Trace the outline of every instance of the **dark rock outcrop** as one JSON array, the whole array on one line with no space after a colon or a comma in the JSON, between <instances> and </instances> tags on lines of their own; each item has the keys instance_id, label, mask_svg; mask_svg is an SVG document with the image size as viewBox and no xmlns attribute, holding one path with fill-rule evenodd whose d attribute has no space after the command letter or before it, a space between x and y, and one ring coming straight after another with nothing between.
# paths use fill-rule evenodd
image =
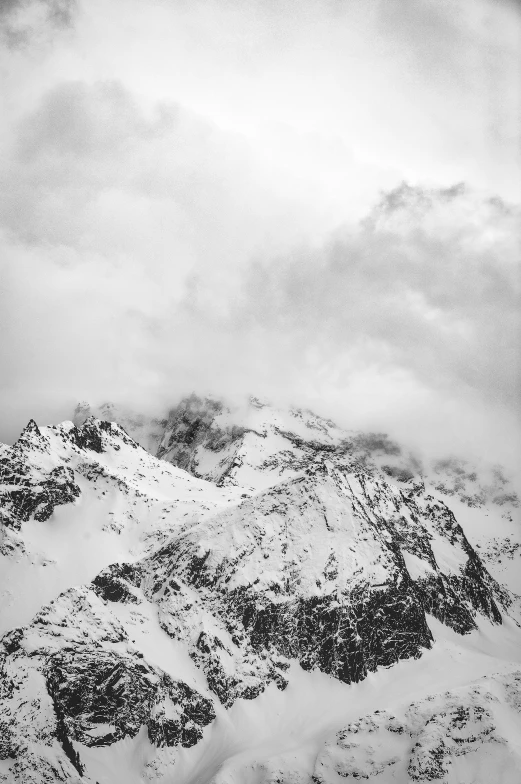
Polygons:
<instances>
[{"instance_id":1,"label":"dark rock outcrop","mask_svg":"<svg viewBox=\"0 0 521 784\"><path fill-rule=\"evenodd\" d=\"M100 746L109 745L127 736L134 737L143 725L147 725L150 741L159 746L192 746L202 738L202 728L215 719L212 703L184 684L176 681L149 665L141 658L87 647L81 650L65 651L51 658L46 668L47 687L69 736L87 746Z\"/></svg>"},{"instance_id":2,"label":"dark rock outcrop","mask_svg":"<svg viewBox=\"0 0 521 784\"><path fill-rule=\"evenodd\" d=\"M109 602L138 603L139 599L136 594L132 589L140 585L142 574L142 570L139 565L119 564L113 564L97 575L92 584L93 589L97 594L101 598Z\"/></svg>"},{"instance_id":3,"label":"dark rock outcrop","mask_svg":"<svg viewBox=\"0 0 521 784\"><path fill-rule=\"evenodd\" d=\"M38 477L29 471L21 461L14 461L4 458L0 463L0 485L3 485L2 512L2 519L5 526L19 530L22 524L32 518L41 522L47 520L52 514L56 506L71 503L80 496L80 489L76 483L74 472L71 468L61 465Z\"/></svg>"},{"instance_id":4,"label":"dark rock outcrop","mask_svg":"<svg viewBox=\"0 0 521 784\"><path fill-rule=\"evenodd\" d=\"M241 444L244 436L249 430L238 425L220 426L216 420L225 408L221 401L200 398L195 395L191 395L170 411L163 436L157 452L158 457L169 461L198 477L210 478L221 483L233 467L236 456L236 451ZM218 454L222 453L222 457L211 477L199 470L197 452L199 448Z\"/></svg>"}]
</instances>

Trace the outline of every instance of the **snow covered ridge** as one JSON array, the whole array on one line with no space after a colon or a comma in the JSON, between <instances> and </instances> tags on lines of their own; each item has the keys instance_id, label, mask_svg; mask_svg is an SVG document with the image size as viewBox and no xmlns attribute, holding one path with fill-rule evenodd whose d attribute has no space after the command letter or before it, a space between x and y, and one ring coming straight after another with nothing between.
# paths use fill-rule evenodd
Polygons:
<instances>
[{"instance_id":1,"label":"snow covered ridge","mask_svg":"<svg viewBox=\"0 0 521 784\"><path fill-rule=\"evenodd\" d=\"M456 499L471 507L495 506L506 518L521 507L519 495L501 466L482 461L477 466L457 456L433 459L425 463L382 433L367 433L341 429L335 423L308 410L293 408L281 410L252 397L243 408L231 407L220 399L198 397L194 393L171 410L166 418L160 419L138 414L110 403L93 409L88 403L78 404L73 419L78 426L90 415L119 423L149 452L189 471L193 475L223 484L251 485L257 489L280 480L280 476L303 468L318 453L345 461L346 456L375 465L394 481L403 482L422 480L442 495Z\"/></svg>"},{"instance_id":2,"label":"snow covered ridge","mask_svg":"<svg viewBox=\"0 0 521 784\"><path fill-rule=\"evenodd\" d=\"M72 585L90 582L103 567L117 560L132 560L155 548L182 524L188 524L240 498L240 490L233 488L220 489L150 455L128 436L119 425L89 418L79 429L70 421L54 427L38 427L31 421L14 447L0 446L0 597L2 604L0 631L28 621L41 606Z\"/></svg>"},{"instance_id":3,"label":"snow covered ridge","mask_svg":"<svg viewBox=\"0 0 521 784\"><path fill-rule=\"evenodd\" d=\"M74 420L79 425L91 414L116 421L150 452L200 477L227 488L237 487L252 492L275 485L284 479L299 475L315 462L327 459L340 465L357 463L371 472L381 472L394 484L404 488L421 484L433 496L443 499L465 528L466 534L475 548L486 554L487 564L498 581L508 583L517 593L521 593L521 548L512 552L512 543L521 542L521 502L514 481L501 466L489 463L484 458L473 462L455 456L423 460L381 433L366 433L343 429L310 411L296 408L278 409L253 397L242 408L234 407L222 400L191 395L170 411L166 418L160 419L134 413L110 403L93 410L87 403L76 408ZM513 559L500 558L503 551L516 554Z\"/></svg>"},{"instance_id":4,"label":"snow covered ridge","mask_svg":"<svg viewBox=\"0 0 521 784\"><path fill-rule=\"evenodd\" d=\"M31 518L43 522L51 516L56 506L73 502L80 494L80 489L74 480L74 472L67 464L71 458L63 455L60 462L52 467L53 463L51 438L40 430L32 419L13 448L3 447L0 469L2 500L2 522L5 527L20 532L21 525ZM64 446L69 445L77 450L86 450L98 453L103 452L103 434L114 437L133 447L137 446L118 425L105 422L97 422L91 417L79 429L67 422L55 429ZM81 471L81 465L75 469Z\"/></svg>"},{"instance_id":5,"label":"snow covered ridge","mask_svg":"<svg viewBox=\"0 0 521 784\"><path fill-rule=\"evenodd\" d=\"M301 678L328 678L340 689L351 689L388 668L401 673L412 672L417 661L433 659L439 633L466 645L485 629L492 640L518 634L519 599L492 577L450 508L416 475L404 481L388 468L401 456L401 449L383 436L350 435L310 413L274 411L255 400L240 422L220 403L190 398L169 418L157 449L193 473L146 453L120 425L92 418L45 429L31 422L13 448L4 447L1 458L2 548L0 577L5 633L0 644L0 782L80 781L104 784L151 781L210 782L328 782L382 776L382 781L443 780L456 757L490 746L501 760L510 753L494 701L506 701L515 715L521 704L505 679L468 688L463 695L440 694L424 705L410 700L408 715L378 711L353 729L366 708L346 722L347 691L327 733L316 729L317 756L313 765L265 751L262 763L237 767L237 775L219 773L225 746L232 757L240 748L223 741L222 728L246 706L293 705ZM479 658L478 675L487 675L493 656ZM123 772L114 772L115 753Z\"/></svg>"}]
</instances>

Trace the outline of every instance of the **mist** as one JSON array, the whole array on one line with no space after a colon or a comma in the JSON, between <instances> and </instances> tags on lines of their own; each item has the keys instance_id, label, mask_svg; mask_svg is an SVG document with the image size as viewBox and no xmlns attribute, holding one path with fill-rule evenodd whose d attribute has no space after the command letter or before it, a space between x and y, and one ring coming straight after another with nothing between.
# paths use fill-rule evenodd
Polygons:
<instances>
[{"instance_id":1,"label":"mist","mask_svg":"<svg viewBox=\"0 0 521 784\"><path fill-rule=\"evenodd\" d=\"M12 442L31 416L43 423L70 418L76 402L113 400L151 414L162 413L192 390L237 398L252 392L279 402L311 407L349 427L384 430L436 452L458 451L515 464L519 458L520 228L519 132L521 115L519 76L520 11L516 3L416 3L256 2L127 2L77 2L5 2L0 17L4 45L0 54L4 122L0 135L0 321L0 440Z\"/></svg>"}]
</instances>

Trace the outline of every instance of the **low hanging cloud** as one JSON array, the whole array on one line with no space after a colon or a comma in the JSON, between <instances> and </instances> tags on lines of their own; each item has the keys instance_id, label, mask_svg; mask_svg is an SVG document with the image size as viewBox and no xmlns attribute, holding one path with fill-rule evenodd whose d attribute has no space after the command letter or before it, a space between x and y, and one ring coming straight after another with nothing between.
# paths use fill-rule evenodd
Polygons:
<instances>
[{"instance_id":1,"label":"low hanging cloud","mask_svg":"<svg viewBox=\"0 0 521 784\"><path fill-rule=\"evenodd\" d=\"M214 306L204 279L194 278L192 292L171 319L156 324L159 347L169 334L190 335L188 356L181 345L162 358L165 373L174 375L176 364L200 385L235 390L261 389L268 395L309 401L349 422L371 427L397 427L403 436L417 432L418 442L429 440L440 450L451 444L495 451L500 440L517 440L516 422L521 389L519 350L521 331L519 244L520 211L497 198L482 197L461 183L445 190L414 187L404 184L385 194L361 224L338 231L320 247L297 248L292 254L256 261L243 269L241 295Z\"/></svg>"},{"instance_id":2,"label":"low hanging cloud","mask_svg":"<svg viewBox=\"0 0 521 784\"><path fill-rule=\"evenodd\" d=\"M78 81L57 84L22 118L0 174L0 250L3 270L0 296L2 388L0 394L2 440L13 440L31 415L45 422L69 417L77 400L86 398L95 403L111 399L152 412L163 410L192 389L232 395L250 392L314 406L352 425L417 431L421 440L440 432L441 447L451 443L451 428L489 444L514 430L519 387L519 210L497 197L480 194L464 183L442 188L400 185L381 194L361 222L347 214L344 226L333 226L317 207L323 193L304 164L308 148L295 163L298 179L283 165L266 168L251 140L173 102L143 106L118 80L88 84ZM362 173L369 182L376 172L369 166Z\"/></svg>"}]
</instances>

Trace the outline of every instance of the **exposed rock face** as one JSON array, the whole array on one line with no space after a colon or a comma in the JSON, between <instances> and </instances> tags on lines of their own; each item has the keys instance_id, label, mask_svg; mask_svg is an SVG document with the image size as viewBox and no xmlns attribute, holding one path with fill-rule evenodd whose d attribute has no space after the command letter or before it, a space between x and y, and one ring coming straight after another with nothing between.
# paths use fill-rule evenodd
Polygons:
<instances>
[{"instance_id":1,"label":"exposed rock face","mask_svg":"<svg viewBox=\"0 0 521 784\"><path fill-rule=\"evenodd\" d=\"M0 487L2 502L2 525L18 531L22 524L32 518L40 522L47 521L57 506L71 503L81 495L74 470L64 463L71 461L68 457L60 464L52 467L53 460L50 437L42 433L32 419L13 447L3 447L0 459ZM100 453L104 451L104 434L109 438L115 436L127 444L137 448L137 444L117 425L107 422L100 422L89 417L79 429L73 426L62 428L60 435L63 441L78 450Z\"/></svg>"},{"instance_id":2,"label":"exposed rock face","mask_svg":"<svg viewBox=\"0 0 521 784\"><path fill-rule=\"evenodd\" d=\"M113 564L108 567L98 574L94 580L92 586L97 595L108 602L137 603L141 600L133 589L140 586L143 571L139 566L126 564Z\"/></svg>"},{"instance_id":3,"label":"exposed rock face","mask_svg":"<svg viewBox=\"0 0 521 784\"><path fill-rule=\"evenodd\" d=\"M30 475L21 473L14 473L11 468L5 468L0 477L0 481L17 488L6 492L6 502L4 508L4 524L16 530L20 529L22 522L28 521L32 517L39 521L45 521L51 516L56 506L73 502L80 494L80 490L75 481L74 472L69 468L62 466L57 466L44 478L42 477L38 484L34 484Z\"/></svg>"},{"instance_id":4,"label":"exposed rock face","mask_svg":"<svg viewBox=\"0 0 521 784\"><path fill-rule=\"evenodd\" d=\"M400 660L418 656L433 643L425 613L430 613L462 635L476 627L476 612L499 624L512 599L488 574L449 509L420 491L405 493L372 474L317 464L307 475L278 485L195 527L182 532L149 558L131 567L116 564L95 579L94 588L105 601L136 604L145 599L158 607L160 624L171 638L184 642L194 663L204 672L209 687L226 707L240 697L254 699L271 681L285 688L284 668L294 659L305 669L316 668L347 683L359 681L380 666L389 666Z\"/></svg>"},{"instance_id":5,"label":"exposed rock face","mask_svg":"<svg viewBox=\"0 0 521 784\"><path fill-rule=\"evenodd\" d=\"M35 423L32 419L13 448L4 447L0 459L0 484L2 504L2 524L16 531L20 529L22 523L34 516L35 520L44 521L50 517L56 506L73 502L80 494L80 490L75 481L74 471L63 464L47 470L41 470L36 472L26 457L31 451L44 452L48 451L48 444Z\"/></svg>"},{"instance_id":6,"label":"exposed rock face","mask_svg":"<svg viewBox=\"0 0 521 784\"><path fill-rule=\"evenodd\" d=\"M402 559L385 540L385 534L366 520L354 517L344 477L336 471L331 475L295 480L242 503L239 508L211 522L194 537L189 531L158 552L147 565L156 582L151 597L157 594L160 607L170 602L170 591L164 587L172 577L181 585L196 589L207 607L226 624L232 635L238 631L243 639L245 634L255 652L275 651L288 659L297 659L307 670L316 667L347 682L359 680L380 664L388 665L402 658L419 655L421 646L430 647L431 638L422 608L415 597L413 586ZM362 541L367 542L367 558L357 558L355 548Z\"/></svg>"},{"instance_id":7,"label":"exposed rock face","mask_svg":"<svg viewBox=\"0 0 521 784\"><path fill-rule=\"evenodd\" d=\"M91 417L104 422L117 423L138 443L152 455L156 455L159 444L162 440L167 421L166 419L150 417L143 414L136 413L111 403L107 403L93 410L88 403L84 402L78 404L73 414L72 421L77 428L81 428L87 419Z\"/></svg>"},{"instance_id":8,"label":"exposed rock face","mask_svg":"<svg viewBox=\"0 0 521 784\"><path fill-rule=\"evenodd\" d=\"M203 727L215 718L212 703L183 683L175 682L166 674L155 670L137 657L86 647L80 650L66 651L53 657L47 667L47 688L54 701L55 709L62 717L68 736L88 746L109 745L127 736L134 737L142 725L147 725L149 739L158 746L192 746L201 739Z\"/></svg>"},{"instance_id":9,"label":"exposed rock face","mask_svg":"<svg viewBox=\"0 0 521 784\"><path fill-rule=\"evenodd\" d=\"M194 474L221 483L235 466L239 448L248 429L235 424L219 425L219 417L226 409L220 401L202 399L193 395L179 403L181 404L170 412L162 439L157 451L157 456L167 460ZM201 453L215 455L215 459L206 460L207 465L203 468L197 459Z\"/></svg>"},{"instance_id":10,"label":"exposed rock face","mask_svg":"<svg viewBox=\"0 0 521 784\"><path fill-rule=\"evenodd\" d=\"M216 719L212 702L187 685L148 663L140 652L133 647L123 626L107 611L103 602L88 588L70 590L39 613L29 627L15 630L5 635L0 646L2 697L0 719L2 759L16 761L6 781L24 781L43 765L47 756L58 756L64 774L57 767L49 781L68 781L72 775L68 763L81 775L83 771L81 756L73 742L88 747L110 745L126 737L134 738L142 727L146 727L149 739L156 746L193 746L201 739L204 727ZM27 727L28 714L20 711L26 700L31 704L32 725ZM29 758L20 743L23 736L32 752ZM61 757L60 746L66 759Z\"/></svg>"}]
</instances>

